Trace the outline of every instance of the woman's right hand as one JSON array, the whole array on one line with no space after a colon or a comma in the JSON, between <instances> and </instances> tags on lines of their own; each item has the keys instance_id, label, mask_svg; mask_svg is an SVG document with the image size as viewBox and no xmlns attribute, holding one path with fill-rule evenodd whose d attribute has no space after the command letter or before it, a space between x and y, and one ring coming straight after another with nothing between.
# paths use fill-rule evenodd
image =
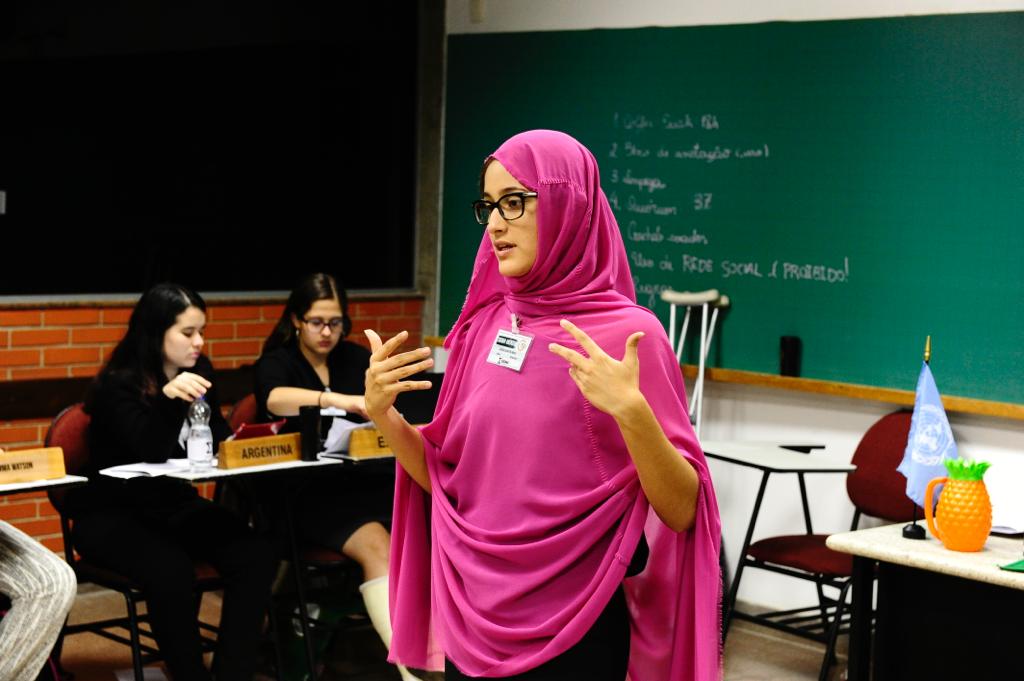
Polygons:
<instances>
[{"instance_id":1,"label":"woman's right hand","mask_svg":"<svg viewBox=\"0 0 1024 681\"><path fill-rule=\"evenodd\" d=\"M428 381L406 381L400 380L429 368L433 363L429 348L425 347L390 356L408 337L408 332L402 331L384 343L377 333L369 329L365 332L371 347L370 364L365 376L365 398L366 410L370 418L376 421L389 410L400 392L429 389L432 384Z\"/></svg>"},{"instance_id":2,"label":"woman's right hand","mask_svg":"<svg viewBox=\"0 0 1024 681\"><path fill-rule=\"evenodd\" d=\"M366 411L365 400L363 395L352 395L340 393L326 392L320 394L321 406L328 406L337 408L343 410L348 413L356 414L364 418L368 418Z\"/></svg>"},{"instance_id":3,"label":"woman's right hand","mask_svg":"<svg viewBox=\"0 0 1024 681\"><path fill-rule=\"evenodd\" d=\"M187 402L191 402L200 397L204 396L212 384L209 380L197 374L189 372L182 372L177 375L163 387L163 393L170 399L181 399Z\"/></svg>"}]
</instances>

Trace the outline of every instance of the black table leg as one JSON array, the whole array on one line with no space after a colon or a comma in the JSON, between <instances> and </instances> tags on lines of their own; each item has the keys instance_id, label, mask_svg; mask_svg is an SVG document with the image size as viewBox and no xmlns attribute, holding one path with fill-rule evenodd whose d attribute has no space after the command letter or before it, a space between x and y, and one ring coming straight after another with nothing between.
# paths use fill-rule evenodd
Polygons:
<instances>
[{"instance_id":1,"label":"black table leg","mask_svg":"<svg viewBox=\"0 0 1024 681\"><path fill-rule=\"evenodd\" d=\"M741 577L745 563L747 551L751 543L754 530L770 472L766 470L762 472L762 477L749 524L740 553L734 578L725 603L723 603L723 617L724 621L722 635L723 645L732 621L732 616L736 601Z\"/></svg>"},{"instance_id":2,"label":"black table leg","mask_svg":"<svg viewBox=\"0 0 1024 681\"><path fill-rule=\"evenodd\" d=\"M874 560L854 555L853 560L851 617L850 631L848 681L869 681L870 673L873 580Z\"/></svg>"}]
</instances>

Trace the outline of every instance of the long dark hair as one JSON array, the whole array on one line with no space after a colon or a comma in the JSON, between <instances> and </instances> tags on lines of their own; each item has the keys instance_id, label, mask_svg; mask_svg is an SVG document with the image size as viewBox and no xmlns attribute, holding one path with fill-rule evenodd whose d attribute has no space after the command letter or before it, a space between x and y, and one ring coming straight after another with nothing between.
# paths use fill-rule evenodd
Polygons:
<instances>
[{"instance_id":1,"label":"long dark hair","mask_svg":"<svg viewBox=\"0 0 1024 681\"><path fill-rule=\"evenodd\" d=\"M206 304L200 295L188 287L173 283L162 283L154 286L142 295L131 314L126 334L114 349L107 363L97 376L86 402L87 410L98 388L112 375L125 376L138 383L141 392L145 395L152 395L166 380L164 373L163 342L166 331L175 324L177 317L189 307L195 307L206 313Z\"/></svg>"},{"instance_id":2,"label":"long dark hair","mask_svg":"<svg viewBox=\"0 0 1024 681\"><path fill-rule=\"evenodd\" d=\"M339 285L334 277L325 273L314 273L304 277L291 292L281 316L274 328L264 343L263 350L264 354L281 347L288 346L296 342L292 317L301 319L317 300L338 299L341 308L343 320L341 338L345 338L350 333L352 324L348 313L347 296L343 287Z\"/></svg>"}]
</instances>

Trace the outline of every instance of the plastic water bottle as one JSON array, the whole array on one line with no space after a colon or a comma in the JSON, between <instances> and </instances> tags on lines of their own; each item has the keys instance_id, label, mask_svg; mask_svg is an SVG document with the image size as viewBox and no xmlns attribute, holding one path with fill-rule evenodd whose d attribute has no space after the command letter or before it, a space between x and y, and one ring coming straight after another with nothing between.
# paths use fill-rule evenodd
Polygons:
<instances>
[{"instance_id":1,"label":"plastic water bottle","mask_svg":"<svg viewBox=\"0 0 1024 681\"><path fill-rule=\"evenodd\" d=\"M211 466L213 454L213 437L209 422L211 414L211 408L203 397L199 397L189 406L188 415L190 426L187 441L187 455L189 462L190 470L194 472L206 470Z\"/></svg>"}]
</instances>

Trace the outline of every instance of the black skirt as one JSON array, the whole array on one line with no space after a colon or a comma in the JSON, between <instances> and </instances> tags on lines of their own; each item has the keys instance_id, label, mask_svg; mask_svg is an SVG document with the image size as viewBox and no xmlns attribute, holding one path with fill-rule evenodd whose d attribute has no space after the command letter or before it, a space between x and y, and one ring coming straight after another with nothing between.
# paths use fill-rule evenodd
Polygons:
<instances>
[{"instance_id":1,"label":"black skirt","mask_svg":"<svg viewBox=\"0 0 1024 681\"><path fill-rule=\"evenodd\" d=\"M486 677L503 679L509 681L624 681L627 671L630 647L630 634L629 615L623 590L620 586L596 622L579 642L560 655L528 671L508 677ZM461 681L485 677L471 677L459 671L450 660L445 661L445 681Z\"/></svg>"}]
</instances>

